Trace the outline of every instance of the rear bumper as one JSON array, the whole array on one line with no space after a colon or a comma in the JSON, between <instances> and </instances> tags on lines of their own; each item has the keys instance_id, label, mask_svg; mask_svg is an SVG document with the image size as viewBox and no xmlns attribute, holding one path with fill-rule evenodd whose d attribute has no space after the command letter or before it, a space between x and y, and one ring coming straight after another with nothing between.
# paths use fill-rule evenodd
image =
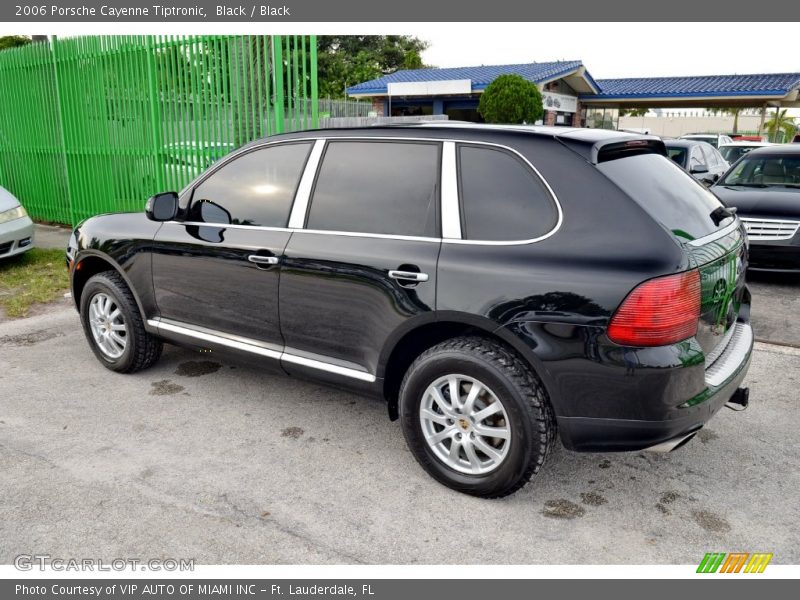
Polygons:
<instances>
[{"instance_id":1,"label":"rear bumper","mask_svg":"<svg viewBox=\"0 0 800 600\"><path fill-rule=\"evenodd\" d=\"M724 379L715 386L711 384L701 393L686 401L673 413L675 417L665 420L644 420L562 416L557 417L562 442L566 448L577 451L604 452L644 450L689 435L703 427L719 409L727 403L740 386L747 373L752 358L753 337L749 324L742 324L748 330L738 349L733 347L720 356L719 361L731 360L736 362L724 369ZM721 365L715 362L707 371L709 380L717 384ZM712 372L716 365L717 373Z\"/></svg>"},{"instance_id":2,"label":"rear bumper","mask_svg":"<svg viewBox=\"0 0 800 600\"><path fill-rule=\"evenodd\" d=\"M0 258L4 258L25 252L33 247L34 225L30 218L26 216L6 223L0 224Z\"/></svg>"}]
</instances>

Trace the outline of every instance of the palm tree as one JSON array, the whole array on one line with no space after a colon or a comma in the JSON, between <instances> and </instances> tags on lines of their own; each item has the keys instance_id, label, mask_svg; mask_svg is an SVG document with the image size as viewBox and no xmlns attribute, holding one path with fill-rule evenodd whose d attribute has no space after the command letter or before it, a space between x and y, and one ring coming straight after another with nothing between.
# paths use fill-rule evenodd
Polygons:
<instances>
[{"instance_id":1,"label":"palm tree","mask_svg":"<svg viewBox=\"0 0 800 600\"><path fill-rule=\"evenodd\" d=\"M771 141L776 141L779 132L784 133L787 139L792 139L797 129L794 117L787 116L787 109L780 110L777 106L773 118L766 122L765 125Z\"/></svg>"}]
</instances>

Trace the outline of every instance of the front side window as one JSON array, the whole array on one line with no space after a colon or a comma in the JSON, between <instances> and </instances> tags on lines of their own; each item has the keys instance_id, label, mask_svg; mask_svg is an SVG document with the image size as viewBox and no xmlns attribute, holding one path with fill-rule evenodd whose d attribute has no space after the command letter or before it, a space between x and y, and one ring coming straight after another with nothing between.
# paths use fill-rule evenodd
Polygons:
<instances>
[{"instance_id":1,"label":"front side window","mask_svg":"<svg viewBox=\"0 0 800 600\"><path fill-rule=\"evenodd\" d=\"M328 141L312 196L306 224L307 229L318 230L425 237L438 237L437 210L439 199L439 181L440 144L424 142L382 141Z\"/></svg>"},{"instance_id":2,"label":"front side window","mask_svg":"<svg viewBox=\"0 0 800 600\"><path fill-rule=\"evenodd\" d=\"M197 186L194 191L188 220L195 222L244 225L282 228L287 226L293 200L311 146L310 142L275 145L249 152L224 165Z\"/></svg>"},{"instance_id":3,"label":"front side window","mask_svg":"<svg viewBox=\"0 0 800 600\"><path fill-rule=\"evenodd\" d=\"M460 145L458 149L459 189L462 217L462 237L466 239L488 241L517 241L533 239L546 234L554 228L558 219L557 207L551 194L540 178L517 156L507 151L483 146Z\"/></svg>"}]
</instances>

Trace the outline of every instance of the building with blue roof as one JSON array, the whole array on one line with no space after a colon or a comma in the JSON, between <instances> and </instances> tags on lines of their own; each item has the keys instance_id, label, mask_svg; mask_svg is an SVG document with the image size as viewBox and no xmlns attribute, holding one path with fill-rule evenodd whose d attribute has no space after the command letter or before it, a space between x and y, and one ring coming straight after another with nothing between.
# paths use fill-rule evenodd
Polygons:
<instances>
[{"instance_id":1,"label":"building with blue roof","mask_svg":"<svg viewBox=\"0 0 800 600\"><path fill-rule=\"evenodd\" d=\"M346 90L350 97L372 98L377 114L389 116L447 114L451 120L481 121L477 109L480 95L497 76L504 74L517 74L537 84L542 92L545 109L544 124L579 126L592 125L595 115L621 108L682 108L788 106L799 106L800 73L753 74L611 79L594 79L580 60L503 65L403 70L352 86Z\"/></svg>"}]
</instances>

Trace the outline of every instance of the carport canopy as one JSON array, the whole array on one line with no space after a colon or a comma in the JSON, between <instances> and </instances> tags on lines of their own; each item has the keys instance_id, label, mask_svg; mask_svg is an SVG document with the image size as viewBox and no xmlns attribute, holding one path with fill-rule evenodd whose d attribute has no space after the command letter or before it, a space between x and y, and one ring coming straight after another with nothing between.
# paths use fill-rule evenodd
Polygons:
<instances>
[{"instance_id":1,"label":"carport canopy","mask_svg":"<svg viewBox=\"0 0 800 600\"><path fill-rule=\"evenodd\" d=\"M795 107L800 106L797 93L800 88L800 73L777 73L771 74L716 75L704 76L609 79L597 80L599 93L579 95L582 105L589 107L624 108L745 108L765 106Z\"/></svg>"}]
</instances>

